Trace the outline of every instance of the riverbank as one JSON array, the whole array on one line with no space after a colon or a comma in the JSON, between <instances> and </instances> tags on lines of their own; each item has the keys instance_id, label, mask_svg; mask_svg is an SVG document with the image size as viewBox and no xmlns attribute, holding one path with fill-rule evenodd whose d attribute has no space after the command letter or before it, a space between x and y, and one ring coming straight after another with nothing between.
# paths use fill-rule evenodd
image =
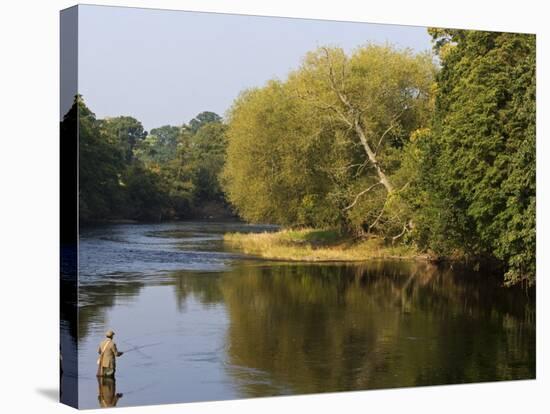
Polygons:
<instances>
[{"instance_id":1,"label":"riverbank","mask_svg":"<svg viewBox=\"0 0 550 414\"><path fill-rule=\"evenodd\" d=\"M250 233L226 233L223 241L230 246L245 253L269 259L297 261L324 262L335 261L364 261L374 259L426 259L426 257L412 247L401 245L391 246L385 245L382 239L376 238L359 241L340 235L335 231L331 230L303 229L299 230L283 230L276 232Z\"/></svg>"}]
</instances>

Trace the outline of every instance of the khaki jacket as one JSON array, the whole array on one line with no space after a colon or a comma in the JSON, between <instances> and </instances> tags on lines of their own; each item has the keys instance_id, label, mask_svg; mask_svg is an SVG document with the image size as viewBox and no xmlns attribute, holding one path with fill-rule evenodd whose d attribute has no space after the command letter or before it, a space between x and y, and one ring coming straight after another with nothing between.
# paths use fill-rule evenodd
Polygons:
<instances>
[{"instance_id":1,"label":"khaki jacket","mask_svg":"<svg viewBox=\"0 0 550 414\"><path fill-rule=\"evenodd\" d=\"M100 368L107 368L116 369L116 357L120 356L121 354L117 349L116 345L111 339L107 338L101 342L98 348L98 352L100 355Z\"/></svg>"}]
</instances>

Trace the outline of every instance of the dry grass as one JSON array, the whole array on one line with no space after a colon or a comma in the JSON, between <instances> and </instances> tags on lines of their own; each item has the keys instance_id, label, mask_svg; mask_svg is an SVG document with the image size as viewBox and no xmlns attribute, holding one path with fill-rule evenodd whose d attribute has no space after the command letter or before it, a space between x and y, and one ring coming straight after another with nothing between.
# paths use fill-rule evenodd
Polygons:
<instances>
[{"instance_id":1,"label":"dry grass","mask_svg":"<svg viewBox=\"0 0 550 414\"><path fill-rule=\"evenodd\" d=\"M277 232L270 232L245 234L241 233L228 233L224 235L224 241L232 247L249 254L271 259L283 260L321 262L326 261L364 261L372 259L391 258L411 259L421 257L412 247L400 245L392 246L385 245L381 239L374 238L362 241L355 241L339 236L336 232L329 230L301 229L303 230L284 230Z\"/></svg>"}]
</instances>

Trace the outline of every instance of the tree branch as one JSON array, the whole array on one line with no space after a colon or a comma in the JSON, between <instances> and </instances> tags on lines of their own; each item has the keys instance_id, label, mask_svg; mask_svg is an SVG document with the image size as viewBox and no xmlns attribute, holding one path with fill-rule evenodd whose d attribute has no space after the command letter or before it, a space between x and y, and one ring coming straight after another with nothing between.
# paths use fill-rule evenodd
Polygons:
<instances>
[{"instance_id":1,"label":"tree branch","mask_svg":"<svg viewBox=\"0 0 550 414\"><path fill-rule=\"evenodd\" d=\"M408 108L408 107L404 106L406 107L399 113L393 117L392 118L390 122L390 126L384 132L380 138L374 152L375 154L376 155L380 147L385 136L396 126L395 122L399 119Z\"/></svg>"},{"instance_id":2,"label":"tree branch","mask_svg":"<svg viewBox=\"0 0 550 414\"><path fill-rule=\"evenodd\" d=\"M375 220L368 228L368 232L370 233L371 231L381 218L385 210L386 206L387 200L386 201L382 207L382 208L380 211L380 212Z\"/></svg>"},{"instance_id":3,"label":"tree branch","mask_svg":"<svg viewBox=\"0 0 550 414\"><path fill-rule=\"evenodd\" d=\"M358 201L360 197L368 192L374 188L378 185L383 184L380 182L378 182L357 194L353 202L342 210L346 211L352 208Z\"/></svg>"},{"instance_id":4,"label":"tree branch","mask_svg":"<svg viewBox=\"0 0 550 414\"><path fill-rule=\"evenodd\" d=\"M405 234L408 230L409 223L406 222L403 227L402 232L397 235L392 237L392 246L394 242Z\"/></svg>"},{"instance_id":5,"label":"tree branch","mask_svg":"<svg viewBox=\"0 0 550 414\"><path fill-rule=\"evenodd\" d=\"M320 49L324 51L327 62L328 70L328 76L330 84L331 89L335 92L338 98L345 107L351 112L355 112L355 109L347 99L344 94L342 94L341 90L337 88L334 73L332 62L330 58L330 54L329 50L325 47Z\"/></svg>"},{"instance_id":6,"label":"tree branch","mask_svg":"<svg viewBox=\"0 0 550 414\"><path fill-rule=\"evenodd\" d=\"M308 93L304 95L296 91L298 97L305 100L309 101L312 105L318 109L325 110L331 110L340 117L341 120L351 128L353 128L353 124L335 105L320 101L316 99L312 98L312 95Z\"/></svg>"}]
</instances>

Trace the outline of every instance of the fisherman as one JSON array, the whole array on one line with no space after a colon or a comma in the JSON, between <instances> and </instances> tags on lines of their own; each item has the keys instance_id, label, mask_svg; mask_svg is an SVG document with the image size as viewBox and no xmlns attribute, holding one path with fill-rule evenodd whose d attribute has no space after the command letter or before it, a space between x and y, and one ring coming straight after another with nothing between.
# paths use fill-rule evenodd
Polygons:
<instances>
[{"instance_id":1,"label":"fisherman","mask_svg":"<svg viewBox=\"0 0 550 414\"><path fill-rule=\"evenodd\" d=\"M113 340L113 337L115 333L111 330L106 332L106 339L101 342L98 349L100 356L97 361L98 366L97 375L99 377L114 377L116 369L116 357L119 357L123 355L123 352L119 352Z\"/></svg>"}]
</instances>

